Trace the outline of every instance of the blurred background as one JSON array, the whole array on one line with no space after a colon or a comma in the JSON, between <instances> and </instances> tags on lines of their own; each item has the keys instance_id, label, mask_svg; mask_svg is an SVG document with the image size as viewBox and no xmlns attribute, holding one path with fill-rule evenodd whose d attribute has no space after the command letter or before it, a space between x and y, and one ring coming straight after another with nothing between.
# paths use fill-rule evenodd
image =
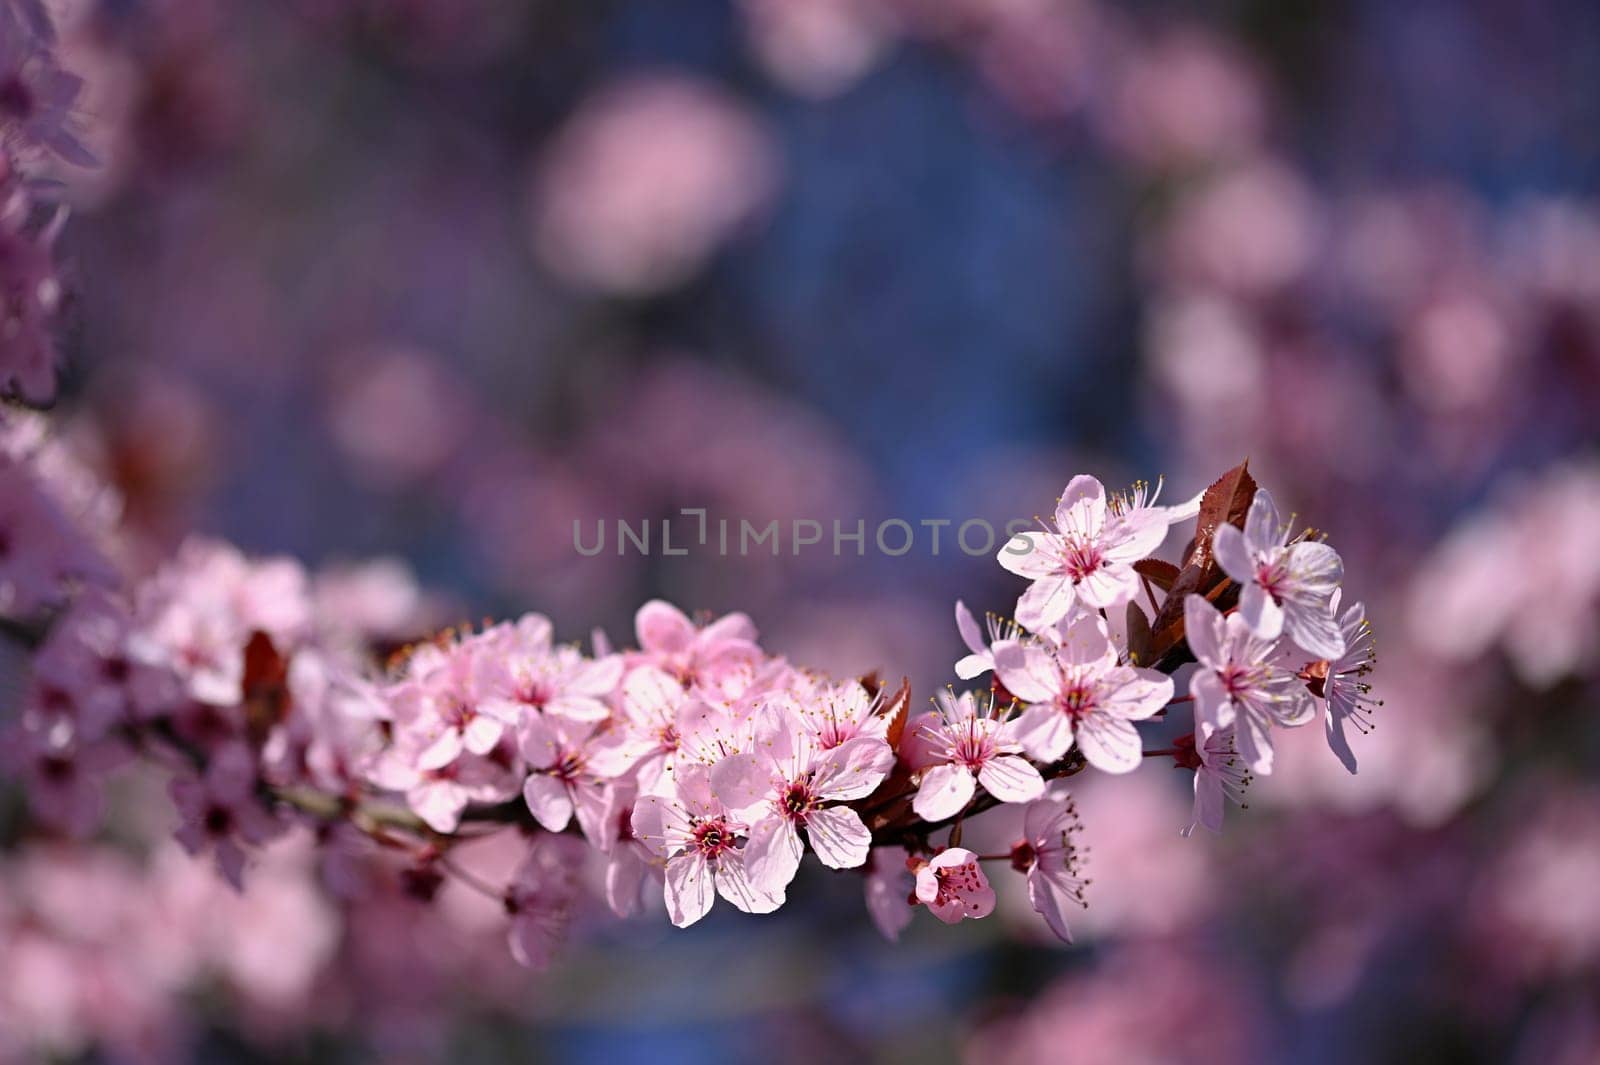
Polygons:
<instances>
[{"instance_id":1,"label":"blurred background","mask_svg":"<svg viewBox=\"0 0 1600 1065\"><path fill-rule=\"evenodd\" d=\"M1005 612L1022 588L996 565L923 537L902 557L868 553L579 555L572 525L663 519L688 506L738 522L1010 519L1044 511L1076 471L1118 485L1163 474L1175 502L1248 455L1257 478L1337 546L1378 633L1380 714L1349 777L1313 727L1285 736L1281 765L1219 838L1184 839L1188 777L1155 763L1128 777L1078 777L1092 884L1076 947L1047 943L1020 896L989 920L882 942L865 917L857 878L806 871L781 914L761 921L722 910L687 934L650 922L581 925L566 959L532 979L510 964L493 908L448 890L433 907L384 894L340 911L309 888L308 855L290 851L239 900L176 857L30 847L6 878L12 898L54 901L76 960L13 951L0 1021L44 1033L58 1060L365 1061L1600 1062L1600 549L1600 7L1580 0L1140 3L1050 0L59 0L62 65L86 79L78 130L102 165L59 170L74 212L61 241L70 303L61 422L78 457L110 479L151 562L193 530L324 569L379 556L409 566L442 622L543 610L571 640L598 626L627 642L638 603L659 594L692 611L747 610L770 650L836 673L909 674L920 699L954 678L953 600ZM162 920L198 911L210 931L165 932Z\"/></svg>"}]
</instances>

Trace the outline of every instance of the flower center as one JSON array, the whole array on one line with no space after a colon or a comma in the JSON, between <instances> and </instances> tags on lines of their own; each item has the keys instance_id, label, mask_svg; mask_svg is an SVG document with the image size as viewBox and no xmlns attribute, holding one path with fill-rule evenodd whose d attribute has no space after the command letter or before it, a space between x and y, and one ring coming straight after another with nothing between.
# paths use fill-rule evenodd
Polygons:
<instances>
[{"instance_id":1,"label":"flower center","mask_svg":"<svg viewBox=\"0 0 1600 1065\"><path fill-rule=\"evenodd\" d=\"M208 835L215 837L219 837L227 835L231 828L233 821L233 814L228 808L218 805L212 805L206 810L203 821L205 830Z\"/></svg>"},{"instance_id":2,"label":"flower center","mask_svg":"<svg viewBox=\"0 0 1600 1065\"><path fill-rule=\"evenodd\" d=\"M1076 723L1093 710L1097 704L1097 686L1088 680L1079 678L1070 678L1062 687L1056 701L1057 709Z\"/></svg>"},{"instance_id":3,"label":"flower center","mask_svg":"<svg viewBox=\"0 0 1600 1065\"><path fill-rule=\"evenodd\" d=\"M34 109L34 94L20 77L14 75L0 82L0 113L12 118L21 120L30 117Z\"/></svg>"},{"instance_id":4,"label":"flower center","mask_svg":"<svg viewBox=\"0 0 1600 1065\"><path fill-rule=\"evenodd\" d=\"M656 731L659 745L665 751L673 752L677 751L680 745L681 739L674 723L668 722L659 727Z\"/></svg>"},{"instance_id":5,"label":"flower center","mask_svg":"<svg viewBox=\"0 0 1600 1065\"><path fill-rule=\"evenodd\" d=\"M804 820L806 815L817 806L818 802L807 781L801 780L790 783L779 798L779 807L784 816L793 821L799 822Z\"/></svg>"},{"instance_id":6,"label":"flower center","mask_svg":"<svg viewBox=\"0 0 1600 1065\"><path fill-rule=\"evenodd\" d=\"M1100 568L1104 560L1103 555L1098 544L1092 540L1080 540L1076 538L1067 538L1062 553L1062 566L1066 573L1074 582L1078 582L1090 576Z\"/></svg>"},{"instance_id":7,"label":"flower center","mask_svg":"<svg viewBox=\"0 0 1600 1065\"><path fill-rule=\"evenodd\" d=\"M699 822L691 829L694 844L706 859L715 859L734 846L734 834L723 818L714 818Z\"/></svg>"},{"instance_id":8,"label":"flower center","mask_svg":"<svg viewBox=\"0 0 1600 1065\"><path fill-rule=\"evenodd\" d=\"M952 760L960 763L975 771L983 766L996 752L996 744L987 722L974 719L968 722L958 735L952 751Z\"/></svg>"},{"instance_id":9,"label":"flower center","mask_svg":"<svg viewBox=\"0 0 1600 1065\"><path fill-rule=\"evenodd\" d=\"M1248 693L1260 685L1264 672L1261 667L1243 665L1231 662L1217 674L1228 696L1237 698Z\"/></svg>"},{"instance_id":10,"label":"flower center","mask_svg":"<svg viewBox=\"0 0 1600 1065\"><path fill-rule=\"evenodd\" d=\"M1270 562L1262 561L1257 563L1255 578L1256 582L1272 597L1275 602L1282 605L1284 588L1288 576L1286 568L1281 562Z\"/></svg>"},{"instance_id":11,"label":"flower center","mask_svg":"<svg viewBox=\"0 0 1600 1065\"><path fill-rule=\"evenodd\" d=\"M585 759L580 752L570 751L564 753L560 759L551 767L550 773L566 783L574 780L583 772L585 765Z\"/></svg>"},{"instance_id":12,"label":"flower center","mask_svg":"<svg viewBox=\"0 0 1600 1065\"><path fill-rule=\"evenodd\" d=\"M966 894L977 891L980 887L979 875L975 863L961 866L941 868L937 870L938 889L936 904L946 904L959 901Z\"/></svg>"},{"instance_id":13,"label":"flower center","mask_svg":"<svg viewBox=\"0 0 1600 1065\"><path fill-rule=\"evenodd\" d=\"M542 710L555 696L554 688L546 678L531 678L520 686L515 694L515 698L520 702L534 708Z\"/></svg>"}]
</instances>

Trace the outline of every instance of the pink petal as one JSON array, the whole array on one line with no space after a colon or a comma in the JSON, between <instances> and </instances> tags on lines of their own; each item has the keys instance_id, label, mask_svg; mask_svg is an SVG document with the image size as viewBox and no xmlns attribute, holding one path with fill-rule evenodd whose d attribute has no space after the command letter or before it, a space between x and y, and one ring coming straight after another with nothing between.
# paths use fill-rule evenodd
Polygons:
<instances>
[{"instance_id":1,"label":"pink petal","mask_svg":"<svg viewBox=\"0 0 1600 1065\"><path fill-rule=\"evenodd\" d=\"M689 835L690 823L682 807L669 797L645 794L636 801L631 817L631 826L634 837L656 854L664 856L670 854L682 845Z\"/></svg>"},{"instance_id":2,"label":"pink petal","mask_svg":"<svg viewBox=\"0 0 1600 1065\"><path fill-rule=\"evenodd\" d=\"M1039 531L1017 533L999 550L997 558L1002 568L1016 575L1032 579L1040 579L1061 574L1059 554L1059 538L1051 534Z\"/></svg>"},{"instance_id":3,"label":"pink petal","mask_svg":"<svg viewBox=\"0 0 1600 1065\"><path fill-rule=\"evenodd\" d=\"M714 874L717 893L741 911L756 914L770 913L780 907L784 901L784 895L780 892L774 893L765 885L759 885L752 880L744 866L742 856L737 852L724 853L718 860Z\"/></svg>"},{"instance_id":4,"label":"pink petal","mask_svg":"<svg viewBox=\"0 0 1600 1065\"><path fill-rule=\"evenodd\" d=\"M726 756L710 769L710 781L712 790L718 800L729 809L742 812L758 806L776 794L769 761L750 751Z\"/></svg>"},{"instance_id":5,"label":"pink petal","mask_svg":"<svg viewBox=\"0 0 1600 1065\"><path fill-rule=\"evenodd\" d=\"M1013 735L1027 753L1042 762L1054 762L1066 754L1072 747L1074 740L1073 728L1070 718L1052 705L1038 705L1030 707L1015 720Z\"/></svg>"},{"instance_id":6,"label":"pink petal","mask_svg":"<svg viewBox=\"0 0 1600 1065\"><path fill-rule=\"evenodd\" d=\"M1034 632L1042 631L1069 614L1077 601L1078 587L1065 575L1048 575L1035 580L1017 601L1016 620L1026 628Z\"/></svg>"},{"instance_id":7,"label":"pink petal","mask_svg":"<svg viewBox=\"0 0 1600 1065\"><path fill-rule=\"evenodd\" d=\"M988 650L983 633L972 614L959 599L955 606L955 616L958 630L967 648L975 655L986 655Z\"/></svg>"},{"instance_id":8,"label":"pink petal","mask_svg":"<svg viewBox=\"0 0 1600 1065\"><path fill-rule=\"evenodd\" d=\"M1079 721L1075 738L1086 759L1096 768L1109 773L1126 773L1138 768L1142 761L1142 742L1135 727L1128 720L1101 713L1091 713Z\"/></svg>"},{"instance_id":9,"label":"pink petal","mask_svg":"<svg viewBox=\"0 0 1600 1065\"><path fill-rule=\"evenodd\" d=\"M1106 508L1106 495L1102 483L1091 475L1081 474L1074 477L1067 485L1057 506L1055 514L1057 525L1064 530L1071 529L1094 536L1098 534L1104 524Z\"/></svg>"},{"instance_id":10,"label":"pink petal","mask_svg":"<svg viewBox=\"0 0 1600 1065\"><path fill-rule=\"evenodd\" d=\"M534 773L524 782L523 795L528 807L542 827L551 832L562 832L570 822L573 812L573 803L566 787L562 782L546 774Z\"/></svg>"},{"instance_id":11,"label":"pink petal","mask_svg":"<svg viewBox=\"0 0 1600 1065\"><path fill-rule=\"evenodd\" d=\"M1244 538L1252 553L1260 555L1285 543L1287 531L1280 518L1278 510L1269 492L1264 489L1258 489L1247 514L1244 532Z\"/></svg>"},{"instance_id":12,"label":"pink petal","mask_svg":"<svg viewBox=\"0 0 1600 1065\"><path fill-rule=\"evenodd\" d=\"M895 758L894 752L884 740L875 736L862 735L851 739L827 752L817 761L813 776L813 786L822 797L833 800L847 801L864 798L874 792L893 769Z\"/></svg>"},{"instance_id":13,"label":"pink petal","mask_svg":"<svg viewBox=\"0 0 1600 1065\"><path fill-rule=\"evenodd\" d=\"M1282 633L1284 622L1284 611L1269 593L1258 583L1251 582L1244 585L1239 602L1239 615L1255 635L1266 640L1276 639Z\"/></svg>"},{"instance_id":14,"label":"pink petal","mask_svg":"<svg viewBox=\"0 0 1600 1065\"><path fill-rule=\"evenodd\" d=\"M1077 902L1070 886L1058 883L1047 871L1036 865L1027 878L1028 894L1033 910L1041 916L1054 934L1064 942L1071 943L1072 939L1063 911L1063 901Z\"/></svg>"},{"instance_id":15,"label":"pink petal","mask_svg":"<svg viewBox=\"0 0 1600 1065\"><path fill-rule=\"evenodd\" d=\"M1049 653L1034 645L1025 645L1013 639L995 644L995 671L1007 689L1025 702L1044 702L1053 699L1058 690L1059 676Z\"/></svg>"},{"instance_id":16,"label":"pink petal","mask_svg":"<svg viewBox=\"0 0 1600 1065\"><path fill-rule=\"evenodd\" d=\"M843 807L835 807L814 811L808 815L806 823L807 836L813 850L824 865L836 869L852 869L865 864L870 853L871 835L856 811Z\"/></svg>"},{"instance_id":17,"label":"pink petal","mask_svg":"<svg viewBox=\"0 0 1600 1065\"><path fill-rule=\"evenodd\" d=\"M669 860L665 869L664 896L671 922L678 927L686 927L701 919L709 910L714 900L713 879L707 862L700 853L691 851Z\"/></svg>"},{"instance_id":18,"label":"pink petal","mask_svg":"<svg viewBox=\"0 0 1600 1065\"><path fill-rule=\"evenodd\" d=\"M1201 596L1191 594L1184 599L1185 637L1191 651L1199 662L1214 668L1220 668L1226 664L1225 641L1223 619L1219 611Z\"/></svg>"},{"instance_id":19,"label":"pink petal","mask_svg":"<svg viewBox=\"0 0 1600 1065\"><path fill-rule=\"evenodd\" d=\"M1255 563L1242 531L1231 524L1222 524L1214 533L1212 547L1213 557L1228 576L1240 585L1248 585L1255 580Z\"/></svg>"},{"instance_id":20,"label":"pink petal","mask_svg":"<svg viewBox=\"0 0 1600 1065\"><path fill-rule=\"evenodd\" d=\"M975 783L972 773L964 766L945 764L926 770L923 774L919 789L913 801L913 811L926 822L937 822L956 816L971 800L975 791Z\"/></svg>"},{"instance_id":21,"label":"pink petal","mask_svg":"<svg viewBox=\"0 0 1600 1065\"><path fill-rule=\"evenodd\" d=\"M772 814L757 821L750 827L748 840L743 852L745 867L752 881L758 884L764 893L782 895L798 871L803 851L803 847L797 829L785 818Z\"/></svg>"},{"instance_id":22,"label":"pink petal","mask_svg":"<svg viewBox=\"0 0 1600 1065\"><path fill-rule=\"evenodd\" d=\"M989 793L1003 802L1010 803L1031 802L1043 793L1045 782L1037 769L1025 759L1012 755L991 757L978 772L978 780Z\"/></svg>"},{"instance_id":23,"label":"pink petal","mask_svg":"<svg viewBox=\"0 0 1600 1065\"><path fill-rule=\"evenodd\" d=\"M647 602L638 610L635 620L636 638L641 649L655 654L676 654L686 651L694 641L696 634L695 626L680 610L671 604L659 599Z\"/></svg>"}]
</instances>

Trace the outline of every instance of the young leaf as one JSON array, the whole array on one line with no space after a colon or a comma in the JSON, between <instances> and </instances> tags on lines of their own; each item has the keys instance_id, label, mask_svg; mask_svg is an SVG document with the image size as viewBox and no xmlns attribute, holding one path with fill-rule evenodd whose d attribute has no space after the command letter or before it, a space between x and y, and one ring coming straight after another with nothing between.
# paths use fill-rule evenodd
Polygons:
<instances>
[{"instance_id":1,"label":"young leaf","mask_svg":"<svg viewBox=\"0 0 1600 1065\"><path fill-rule=\"evenodd\" d=\"M1183 599L1190 594L1212 595L1219 592L1225 580L1211 553L1215 531L1225 523L1242 527L1257 488L1246 461L1228 471L1208 488L1202 497L1193 545L1185 565L1174 580L1164 604L1153 625L1154 637L1152 652L1155 659L1162 659L1183 640Z\"/></svg>"}]
</instances>

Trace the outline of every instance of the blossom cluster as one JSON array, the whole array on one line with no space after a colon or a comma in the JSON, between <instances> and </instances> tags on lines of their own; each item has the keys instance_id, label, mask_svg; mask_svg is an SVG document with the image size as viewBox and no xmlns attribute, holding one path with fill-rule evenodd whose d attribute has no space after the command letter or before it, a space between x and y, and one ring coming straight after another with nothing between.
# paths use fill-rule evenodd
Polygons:
<instances>
[{"instance_id":1,"label":"blossom cluster","mask_svg":"<svg viewBox=\"0 0 1600 1065\"><path fill-rule=\"evenodd\" d=\"M289 558L251 559L219 542L194 540L125 596L95 587L79 591L39 643L20 721L8 745L38 817L64 831L87 835L101 823L107 774L138 753L169 767L182 847L211 856L225 880L242 890L254 854L298 825L314 829L331 871L380 851L403 855L401 875L420 890L455 871L451 849L486 832L520 830L530 839L523 869L506 885L478 885L506 906L513 955L531 965L550 957L586 888L623 918L659 905L679 927L701 920L719 897L744 913L770 913L783 905L809 850L824 868L861 872L870 914L894 938L922 907L945 923L987 916L996 904L986 865L998 863L1024 877L1032 909L1064 940L1070 907L1085 903L1076 807L1062 780L1086 770L1125 775L1153 755L1194 772L1194 826L1220 830L1225 799L1239 800L1252 775L1272 773L1274 732L1324 716L1332 749L1355 771L1346 729L1369 727L1371 641L1360 605L1340 609L1341 560L1323 541L1292 530L1242 465L1186 504L1163 507L1143 485L1116 496L1086 474L1066 485L1051 524L1012 539L997 555L1001 566L1029 579L1011 621L991 615L987 633L960 602L955 617L969 653L954 665L958 677L985 687L939 690L928 709L913 710L909 685L827 677L765 650L752 621L741 613L697 620L659 599L638 609L632 646L618 649L598 630L585 647L556 641L552 621L538 614L419 639L382 658L379 618L344 606ZM960 846L965 821L1002 804L1022 809L1021 836L1005 851L982 855ZM1194 520L1196 533L1176 564L1156 556L1172 528ZM1168 747L1149 747L1140 723L1175 735ZM1186 734L1168 719L1192 702L1193 726ZM1176 697L1175 674L1190 664L1187 696Z\"/></svg>"}]
</instances>

